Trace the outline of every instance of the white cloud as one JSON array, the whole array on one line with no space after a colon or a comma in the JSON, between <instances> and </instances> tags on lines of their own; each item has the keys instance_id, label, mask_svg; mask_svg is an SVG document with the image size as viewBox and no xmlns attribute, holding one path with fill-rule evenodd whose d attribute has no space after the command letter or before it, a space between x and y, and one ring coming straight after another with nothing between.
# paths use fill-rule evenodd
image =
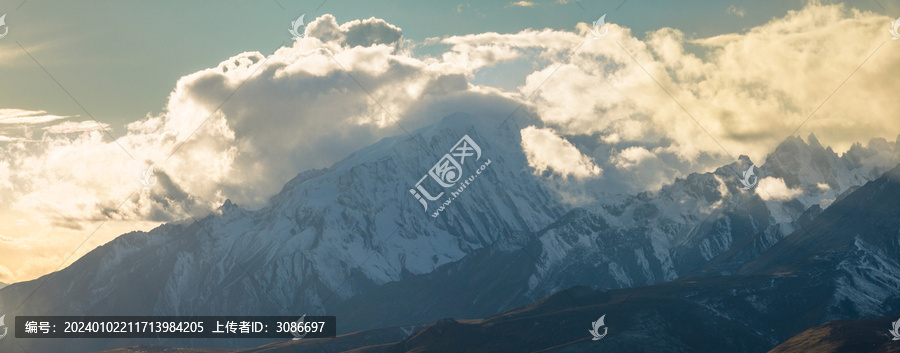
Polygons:
<instances>
[{"instance_id":1,"label":"white cloud","mask_svg":"<svg viewBox=\"0 0 900 353\"><path fill-rule=\"evenodd\" d=\"M73 238L103 219L143 222L143 227L186 216L184 209L199 216L228 198L245 207L260 207L292 177L305 169L325 167L378 139L402 133L393 118L410 131L459 110L479 114L507 115L518 102L530 97L523 109L540 117L543 126L522 129L522 147L535 171L573 177L572 183L609 182L623 192L656 188L677 176L696 171L705 171L729 161L719 142L733 155L746 154L758 161L811 114L857 66L859 70L797 133L813 133L838 151L852 150L856 141L900 135L896 87L900 86L898 46L885 45L860 68L862 61L888 37L884 26L890 19L880 15L815 3L742 33L695 39L672 28L659 29L638 40L629 29L610 22L608 37L590 41L590 23L578 23L574 30L526 30L513 34L481 33L438 39L451 48L438 57L410 57L400 29L380 19L353 20L340 25L332 15L324 15L307 24L306 37L268 56L253 52L238 54L214 67L185 76L177 82L163 113L128 124L122 137L114 141L85 122L60 123L45 129L33 126L67 118L40 111L1 109L0 119L0 230L12 238L8 226L25 235L28 229L44 226ZM536 69L514 93L468 82L480 70L522 58L537 58ZM54 268L69 243L31 253L29 266L12 269L17 278L28 278ZM770 186L769 194L790 198L796 192L779 181L762 181ZM104 227L98 243L135 226L131 223ZM139 180L151 164L158 182L153 188L143 191ZM657 85L656 81L675 97L677 103ZM62 243L46 234L46 243Z\"/></svg>"},{"instance_id":2,"label":"white cloud","mask_svg":"<svg viewBox=\"0 0 900 353\"><path fill-rule=\"evenodd\" d=\"M596 177L601 175L602 171L590 158L582 155L578 149L569 142L548 129L540 129L530 125L521 131L522 139L522 146L528 160L529 165L539 174L549 170L564 176L570 175L579 178Z\"/></svg>"},{"instance_id":3,"label":"white cloud","mask_svg":"<svg viewBox=\"0 0 900 353\"><path fill-rule=\"evenodd\" d=\"M739 17L744 17L745 15L745 10L742 8L737 8L736 6L732 5L726 9L726 13L735 15Z\"/></svg>"},{"instance_id":4,"label":"white cloud","mask_svg":"<svg viewBox=\"0 0 900 353\"><path fill-rule=\"evenodd\" d=\"M307 37L267 57L257 53L241 53L216 66L180 78L163 113L127 125L127 134L115 142L94 130L108 127L91 121L62 123L45 128L45 146L36 147L8 140L3 159L11 166L10 182L18 188L8 194L16 208L52 216L49 222L77 230L82 222L106 218L165 221L184 216L184 212L171 201L186 202L192 209L209 210L228 198L245 207L261 207L285 182L302 170L328 166L361 147L401 132L393 118L411 130L451 113L448 102L466 98L458 94L471 92L463 73L448 72L448 66L433 65L397 52L401 37L400 29L379 19L355 20L339 25L332 15L324 15L307 25ZM140 190L142 175L152 163L159 184L150 190ZM37 114L19 110L6 111L10 120ZM329 51L318 50L322 42Z\"/></svg>"},{"instance_id":5,"label":"white cloud","mask_svg":"<svg viewBox=\"0 0 900 353\"><path fill-rule=\"evenodd\" d=\"M94 121L85 121L77 122L67 121L62 123L56 124L43 129L53 134L63 133L83 132L109 129L109 124L101 123Z\"/></svg>"},{"instance_id":6,"label":"white cloud","mask_svg":"<svg viewBox=\"0 0 900 353\"><path fill-rule=\"evenodd\" d=\"M799 188L789 188L782 179L770 177L765 178L761 179L756 187L755 192L760 198L766 201L773 200L780 201L784 201L792 199L804 193L803 190Z\"/></svg>"},{"instance_id":7,"label":"white cloud","mask_svg":"<svg viewBox=\"0 0 900 353\"><path fill-rule=\"evenodd\" d=\"M63 119L41 111L3 110L4 123L17 128L3 131L0 149L0 231L14 238L30 237L29 229L53 229L53 236L80 239L103 219L111 219L83 250L87 250L135 227L149 227L165 221L203 215L229 198L243 207L261 208L291 178L305 170L329 166L353 152L384 137L402 134L397 122L409 131L434 122L454 112L501 115L513 110L516 103L495 89L468 85L465 62L477 61L467 55L451 55L446 59L414 58L403 51L401 30L379 19L356 20L339 25L331 15L325 15L308 24L306 37L267 57L253 52L238 54L211 68L180 78L163 112L126 125L124 135L114 141L93 122L66 122L39 129L28 126ZM18 279L28 279L54 269L66 254L79 244L57 239L47 243L55 246L36 248L30 252L0 243L0 254L15 253L19 262L12 264L13 257L3 255L2 264L11 268ZM156 185L145 190L141 182L151 164ZM24 218L26 227L17 223Z\"/></svg>"},{"instance_id":8,"label":"white cloud","mask_svg":"<svg viewBox=\"0 0 900 353\"><path fill-rule=\"evenodd\" d=\"M37 111L18 109L0 109L0 124L38 124L50 122L57 120L68 118L68 116L62 116L47 114L47 112L42 110Z\"/></svg>"},{"instance_id":9,"label":"white cloud","mask_svg":"<svg viewBox=\"0 0 900 353\"><path fill-rule=\"evenodd\" d=\"M359 46L370 46L378 44L393 45L398 45L403 33L401 29L381 19L371 18L363 20L354 20L338 25L335 17L329 14L320 17L308 24L305 30L306 35L319 39L323 41L352 47Z\"/></svg>"},{"instance_id":10,"label":"white cloud","mask_svg":"<svg viewBox=\"0 0 900 353\"><path fill-rule=\"evenodd\" d=\"M637 146L633 147L630 147L624 150L612 159L614 164L621 169L631 169L635 167L643 161L657 158L654 154L643 147Z\"/></svg>"},{"instance_id":11,"label":"white cloud","mask_svg":"<svg viewBox=\"0 0 900 353\"><path fill-rule=\"evenodd\" d=\"M537 91L532 104L542 119L562 135L598 134L610 142L658 146L677 153L682 160L695 161L705 155L715 157L712 167L744 153L755 160L762 159L803 122L855 69L860 69L796 133L803 135L815 132L825 144L833 146L838 152L845 151L855 142L878 136L891 138L900 134L900 126L893 117L900 115L900 105L893 104L900 76L885 74L900 71L900 61L892 59L900 49L885 45L861 67L867 56L886 40L885 16L847 9L842 5L811 5L743 33L693 39L675 29L665 28L649 33L644 41L633 37L628 29L611 23L608 40L584 42L591 29L587 23L578 24L579 34L543 33L554 40L538 41L537 35L491 38L491 45L544 46L543 57L555 62L530 75L521 90L525 92ZM583 43L577 53L561 66L562 59ZM864 116L864 123L847 123Z\"/></svg>"},{"instance_id":12,"label":"white cloud","mask_svg":"<svg viewBox=\"0 0 900 353\"><path fill-rule=\"evenodd\" d=\"M632 146L626 148L619 152L613 150L608 162L616 168L617 177L632 185L640 185L644 188L654 190L658 189L664 185L671 183L678 174L678 168L669 164L666 160L660 158L659 153L672 160L672 153L668 152L661 148L657 148L652 151L642 146Z\"/></svg>"},{"instance_id":13,"label":"white cloud","mask_svg":"<svg viewBox=\"0 0 900 353\"><path fill-rule=\"evenodd\" d=\"M522 0L520 1L511 2L505 7L534 7L536 4L534 2Z\"/></svg>"}]
</instances>

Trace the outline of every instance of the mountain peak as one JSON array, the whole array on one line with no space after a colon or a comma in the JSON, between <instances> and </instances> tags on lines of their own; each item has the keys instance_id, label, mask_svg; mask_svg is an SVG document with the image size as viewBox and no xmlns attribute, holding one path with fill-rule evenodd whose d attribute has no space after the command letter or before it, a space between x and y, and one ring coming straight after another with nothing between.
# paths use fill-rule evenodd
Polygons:
<instances>
[{"instance_id":1,"label":"mountain peak","mask_svg":"<svg viewBox=\"0 0 900 353\"><path fill-rule=\"evenodd\" d=\"M719 167L713 172L710 174L719 175L726 175L730 176L735 175L740 176L745 171L752 165L756 165L750 158L749 156L744 155L740 155L736 161L726 165ZM694 177L696 178L701 177L701 174L696 173L692 173L687 179Z\"/></svg>"},{"instance_id":2,"label":"mountain peak","mask_svg":"<svg viewBox=\"0 0 900 353\"><path fill-rule=\"evenodd\" d=\"M218 209L219 213L224 213L229 212L235 209L240 208L229 199L226 199L222 205Z\"/></svg>"},{"instance_id":3,"label":"mountain peak","mask_svg":"<svg viewBox=\"0 0 900 353\"><path fill-rule=\"evenodd\" d=\"M824 148L821 144L813 132L807 138L807 143L809 147L817 149L824 149Z\"/></svg>"},{"instance_id":4,"label":"mountain peak","mask_svg":"<svg viewBox=\"0 0 900 353\"><path fill-rule=\"evenodd\" d=\"M845 259L856 259L855 251L871 247L879 250L893 258L898 250L891 250L899 224L895 215L900 206L900 165L884 173L879 179L870 181L851 194L826 208L822 214L799 230L775 245L764 254L741 269L741 273L774 273L795 270L804 266L829 261L839 262ZM867 205L878 205L878 207L864 207Z\"/></svg>"},{"instance_id":5,"label":"mountain peak","mask_svg":"<svg viewBox=\"0 0 900 353\"><path fill-rule=\"evenodd\" d=\"M785 152L789 150L796 149L807 149L811 146L799 136L790 136L777 146L774 153ZM817 138L815 141L818 142Z\"/></svg>"}]
</instances>

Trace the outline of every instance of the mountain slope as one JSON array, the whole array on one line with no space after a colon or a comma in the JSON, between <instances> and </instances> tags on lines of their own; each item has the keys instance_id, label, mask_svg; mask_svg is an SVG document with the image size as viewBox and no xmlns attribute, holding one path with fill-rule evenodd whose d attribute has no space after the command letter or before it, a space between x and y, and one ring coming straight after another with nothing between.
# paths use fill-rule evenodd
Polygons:
<instances>
[{"instance_id":1,"label":"mountain slope","mask_svg":"<svg viewBox=\"0 0 900 353\"><path fill-rule=\"evenodd\" d=\"M459 261L439 267L434 272L383 285L348 300L334 312L344 317L359 317L367 322L385 326L428 321L441 317L474 318L491 316L498 311L527 304L567 287L589 284L597 288L617 288L658 283L684 276L735 272L794 230L800 228L823 211L818 204L808 205L798 200L762 200L757 192L742 190L738 179L741 171L749 167L749 160L742 158L741 162L720 168L712 173L690 175L657 192L606 199L588 208L573 210L535 234L511 234L494 244L471 253ZM808 176L833 167L837 175L857 175L870 173L847 162L851 154L840 157L818 145L812 135L808 144L797 138L788 140L779 153L817 154L830 157L797 165L788 179L799 175ZM829 200L838 189L821 190L816 180L805 180L805 186L813 190L804 194L806 200ZM352 330L365 328L351 323L347 326ZM848 194L859 186L851 186L842 194Z\"/></svg>"},{"instance_id":2,"label":"mountain slope","mask_svg":"<svg viewBox=\"0 0 900 353\"><path fill-rule=\"evenodd\" d=\"M317 339L281 342L259 347L233 351L242 353L259 352L277 353L298 352L357 352L374 353L403 352L520 352L531 351L566 352L602 351L607 352L686 352L715 351L721 347L741 347L746 351L763 351L772 345L737 323L716 316L706 307L666 294L636 295L627 289L611 291L595 291L585 287L576 287L558 293L535 303L481 320L464 320L444 319L409 332L402 338L387 342L373 330L344 335L331 339ZM604 313L608 336L599 341L593 341L587 331L591 329L591 323ZM672 325L682 320L692 325Z\"/></svg>"},{"instance_id":3,"label":"mountain slope","mask_svg":"<svg viewBox=\"0 0 900 353\"><path fill-rule=\"evenodd\" d=\"M557 224L541 236L542 248L540 270L529 284L537 297L548 295L555 289L565 288L582 283L591 283L603 288L616 288L657 283L697 273L732 273L817 215L842 195L879 176L900 162L897 144L874 139L866 149L857 144L841 157L821 145L812 134L808 143L796 137L788 138L756 171L760 178L776 178L784 181L785 186L800 193L794 197L784 200L773 197L764 189L743 190L739 178L751 165L748 159L741 157L740 161L705 174L692 174L654 193L642 193L633 197L602 200L580 214ZM561 276L566 279L557 283Z\"/></svg>"},{"instance_id":4,"label":"mountain slope","mask_svg":"<svg viewBox=\"0 0 900 353\"><path fill-rule=\"evenodd\" d=\"M568 210L531 170L523 153L517 127L497 128L496 121L457 114L411 135L385 139L354 154L330 168L301 173L272 198L272 205L257 211L247 211L227 202L215 213L192 222L171 223L148 232L130 232L88 254L68 268L34 281L18 283L0 291L0 312L10 312L27 300L20 312L32 315L266 315L333 314L342 317L340 332L429 321L445 316L482 317L545 297L569 286L588 283L606 289L662 282L690 273L718 254L761 231L770 231L773 242L800 225L794 220L813 206L803 202L763 202L757 195L741 190L735 180L750 163L745 159L711 173L693 174L657 192L610 198L581 210ZM465 135L480 147L480 155L471 154L460 170L472 183L445 189L444 201L458 193L435 218L438 205L432 202L426 212L410 191ZM36 350L86 351L133 344L176 344L180 342L75 340L66 342L22 340ZM879 166L834 163L827 166L846 169L834 175L864 175ZM269 341L190 341L199 345L244 346ZM425 189L441 190L431 182Z\"/></svg>"},{"instance_id":5,"label":"mountain slope","mask_svg":"<svg viewBox=\"0 0 900 353\"><path fill-rule=\"evenodd\" d=\"M897 194L897 184L900 180L900 167L886 172L883 177L867 184L826 210L818 217L801 230L775 245L762 256L742 268L740 273L781 272L788 272L836 259L838 253L857 252L862 247L869 245L887 258L898 258L900 251L895 234L884 234L888 231L900 227L900 220L896 211L900 209L900 198L890 197Z\"/></svg>"},{"instance_id":6,"label":"mountain slope","mask_svg":"<svg viewBox=\"0 0 900 353\"><path fill-rule=\"evenodd\" d=\"M192 222L171 223L148 232L132 232L98 248L56 274L4 288L0 295L0 312L11 312L27 299L26 305L19 312L35 315L119 314L124 315L269 315L331 312L341 301L374 286L431 271L441 265L455 261L511 232L533 232L559 217L565 211L527 169L527 162L521 151L518 129L498 130L494 121L457 114L412 135L385 139L346 158L328 169L301 173L273 198L271 207L249 212L227 202L216 213ZM465 178L474 175L477 168L490 160L490 165L437 217L430 217L438 205L431 204L427 213L409 190L466 134L481 148L481 156L471 156L462 167ZM82 341L85 350L106 343ZM65 348L80 349L76 343ZM435 185L425 185L434 193ZM221 341L222 346L237 343Z\"/></svg>"},{"instance_id":7,"label":"mountain slope","mask_svg":"<svg viewBox=\"0 0 900 353\"><path fill-rule=\"evenodd\" d=\"M574 327L565 331L582 332L593 319L586 314L578 316L583 303L604 303L591 311L598 316L606 313L611 332L601 343L603 352L647 351L688 352L711 351L762 352L809 327L837 317L844 318L875 317L898 309L900 283L892 279L900 270L890 266L900 248L900 166L898 166L839 201L743 268L738 275L689 278L647 287L615 290L604 295L599 292L588 298L572 294L557 312L567 314L555 320L556 325L566 327L571 321L581 323L581 329ZM363 351L427 351L451 349L462 342L477 342L496 348L505 346L552 351L581 351L601 346L588 346L588 335L581 333L567 340L565 333L555 331L548 334L531 329L542 317L547 300L512 312L538 312L534 317L517 322L507 313L481 322L438 324L390 347L378 346ZM891 324L882 318L876 325L881 332L875 332L865 327L837 328L841 335L837 345L809 342L809 332L780 346L775 351L854 351L869 343L875 351L897 351L886 332ZM505 329L523 333L503 338L503 319L513 326ZM870 295L852 295L847 286L852 284L861 291ZM566 291L552 297L563 298ZM672 330L681 327L684 333Z\"/></svg>"},{"instance_id":8,"label":"mountain slope","mask_svg":"<svg viewBox=\"0 0 900 353\"><path fill-rule=\"evenodd\" d=\"M764 352L785 341L776 351L854 351L863 344L890 352L897 347L886 332L892 325L883 318L871 328L833 323L802 333L812 327L834 319L876 318L900 309L900 284L885 276L900 273L897 269L873 266L891 261L891 255L900 250L900 204L894 201L900 198L900 170L899 166L837 202L805 226L765 252L735 275L686 278L650 286L606 291L577 287L557 293L545 299L481 320L441 320L392 343L362 339L371 333L361 332L332 339L276 343L265 347L245 351L297 352L329 350L367 352L485 350L573 352L595 350L610 352L703 352L716 351L739 352ZM590 341L590 323L605 314L610 334L599 341ZM856 284L870 296L848 295L847 283ZM846 232L852 226L865 227L866 233ZM859 245L879 243L881 247Z\"/></svg>"},{"instance_id":9,"label":"mountain slope","mask_svg":"<svg viewBox=\"0 0 900 353\"><path fill-rule=\"evenodd\" d=\"M833 321L808 329L772 349L769 353L800 353L807 352L830 353L895 353L900 352L900 344L892 340L892 335L888 332L897 317L885 317L876 319L862 320L845 320Z\"/></svg>"}]
</instances>

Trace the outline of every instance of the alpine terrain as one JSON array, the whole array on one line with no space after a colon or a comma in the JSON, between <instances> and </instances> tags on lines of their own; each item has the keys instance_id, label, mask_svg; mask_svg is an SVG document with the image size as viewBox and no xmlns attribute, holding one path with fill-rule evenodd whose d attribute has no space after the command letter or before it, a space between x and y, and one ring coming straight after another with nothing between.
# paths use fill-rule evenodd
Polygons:
<instances>
[{"instance_id":1,"label":"alpine terrain","mask_svg":"<svg viewBox=\"0 0 900 353\"><path fill-rule=\"evenodd\" d=\"M831 319L882 317L898 305L900 242L899 168L875 180L899 162L897 143L878 139L839 156L812 137L787 139L757 170L756 177L782 180L795 196L770 195L741 183L743 174L753 164L745 157L708 173L691 174L656 191L605 197L583 207L571 207L529 166L515 121L500 127L495 119L454 114L431 126L367 146L327 169L304 171L285 185L266 208L250 211L228 202L208 216L166 224L147 232L130 232L92 251L67 268L32 281L16 283L0 290L0 313L24 315L337 315L339 334L390 327L379 343L359 338L360 345L387 344L384 351L449 349L454 336L475 337L486 344L512 344L533 328L534 340L515 343L530 347L545 344L578 350L596 343L584 337L591 321L606 311L611 333L601 343L625 351L652 336L685 352L701 349L693 342L721 330L735 336L707 342L740 350L768 349L802 331ZM248 347L274 342L270 340L8 340L0 341L0 350L88 352L140 344L191 347ZM428 191L445 190L438 202L420 202L416 186L466 135L477 148L461 165L463 181L443 190L429 183ZM541 311L562 316L538 318ZM692 339L692 331L709 333Z\"/></svg>"}]
</instances>

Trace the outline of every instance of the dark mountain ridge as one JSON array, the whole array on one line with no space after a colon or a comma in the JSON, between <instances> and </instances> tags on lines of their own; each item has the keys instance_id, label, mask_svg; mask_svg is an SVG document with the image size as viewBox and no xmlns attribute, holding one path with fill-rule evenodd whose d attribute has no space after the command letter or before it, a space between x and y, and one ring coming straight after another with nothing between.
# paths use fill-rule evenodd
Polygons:
<instances>
[{"instance_id":1,"label":"dark mountain ridge","mask_svg":"<svg viewBox=\"0 0 900 353\"><path fill-rule=\"evenodd\" d=\"M518 127L499 129L492 120L457 114L407 136L387 138L352 155L329 168L301 173L272 199L272 206L251 212L228 203L213 214L191 222L174 222L147 232L130 232L95 250L60 272L0 289L0 312L20 311L28 314L83 315L293 315L302 313L340 316L339 333L433 321L445 317L471 318L486 317L536 301L570 287L586 284L605 291L671 281L694 273L708 261L755 237L767 240L739 261L727 262L728 269L741 267L820 211L813 207L831 193L848 189L882 167L859 152L839 156L815 143L791 137L777 153L795 154L793 169L782 169L785 176L774 174L765 165L758 168L768 176L784 177L790 187L807 190L795 200L763 201L755 191L742 189L738 178L751 164L747 157L709 173L694 173L657 191L611 197L580 209L569 209L531 170L522 150ZM439 217L431 217L409 192L423 174L465 136L472 138L484 153L478 162L492 160L492 165ZM86 351L133 344L202 345L229 347L266 343L247 341L179 341L21 340L36 351ZM477 165L465 165L463 171L471 174ZM865 312L876 312L869 302Z\"/></svg>"},{"instance_id":2,"label":"dark mountain ridge","mask_svg":"<svg viewBox=\"0 0 900 353\"><path fill-rule=\"evenodd\" d=\"M403 339L386 343L384 337L370 339L376 331L365 331L328 339L276 343L263 347L237 351L244 352L291 352L322 351L385 352L524 351L577 352L601 350L608 352L765 352L774 348L774 352L820 351L825 352L895 352L900 345L891 341L889 320L880 317L898 309L900 282L884 280L900 274L900 268L871 266L893 262L900 246L900 165L839 201L744 267L735 275L711 275L680 279L656 285L610 290L598 290L582 286L570 288L533 303L483 319L469 320L443 319L411 332ZM610 334L594 342L588 332L591 322L603 315ZM865 284L868 296L851 296L846 287L848 283ZM839 321L812 328L834 319L867 319L858 324ZM880 305L874 310L868 307L873 297L881 294ZM881 248L860 244L880 244Z\"/></svg>"}]
</instances>

